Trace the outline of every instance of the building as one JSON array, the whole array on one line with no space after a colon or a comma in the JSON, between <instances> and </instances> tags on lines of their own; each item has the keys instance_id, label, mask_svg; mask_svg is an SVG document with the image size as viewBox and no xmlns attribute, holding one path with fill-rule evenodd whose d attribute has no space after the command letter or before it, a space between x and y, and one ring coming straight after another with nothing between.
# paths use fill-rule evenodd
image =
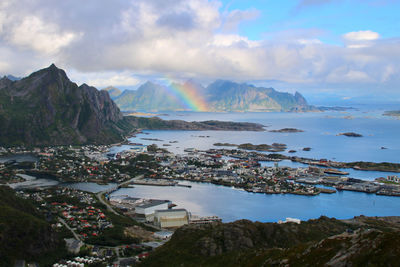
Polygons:
<instances>
[{"instance_id":1,"label":"building","mask_svg":"<svg viewBox=\"0 0 400 267\"><path fill-rule=\"evenodd\" d=\"M189 215L186 209L169 209L165 210L156 210L154 216L154 224L157 226L162 228L179 227L183 225L188 224L189 220Z\"/></svg>"},{"instance_id":2,"label":"building","mask_svg":"<svg viewBox=\"0 0 400 267\"><path fill-rule=\"evenodd\" d=\"M152 199L142 204L135 207L135 212L138 217L142 217L146 219L146 221L153 221L154 214L156 210L161 210L168 209L170 204L171 204L171 201L167 200L158 200Z\"/></svg>"},{"instance_id":3,"label":"building","mask_svg":"<svg viewBox=\"0 0 400 267\"><path fill-rule=\"evenodd\" d=\"M74 238L67 238L69 239L64 239L66 243L67 248L70 253L77 254L80 252L80 248L83 246L83 242Z\"/></svg>"},{"instance_id":4,"label":"building","mask_svg":"<svg viewBox=\"0 0 400 267\"><path fill-rule=\"evenodd\" d=\"M195 215L190 214L189 217L190 218L189 223L192 224L209 224L217 222L221 222L222 220L217 216L210 216L202 217Z\"/></svg>"},{"instance_id":5,"label":"building","mask_svg":"<svg viewBox=\"0 0 400 267\"><path fill-rule=\"evenodd\" d=\"M400 183L400 178L397 176L393 175L391 176L387 176L387 180L392 182L399 183Z\"/></svg>"},{"instance_id":6,"label":"building","mask_svg":"<svg viewBox=\"0 0 400 267\"><path fill-rule=\"evenodd\" d=\"M132 145L129 149L131 152L140 153L147 152L147 146L145 145L134 144L136 145Z\"/></svg>"}]
</instances>

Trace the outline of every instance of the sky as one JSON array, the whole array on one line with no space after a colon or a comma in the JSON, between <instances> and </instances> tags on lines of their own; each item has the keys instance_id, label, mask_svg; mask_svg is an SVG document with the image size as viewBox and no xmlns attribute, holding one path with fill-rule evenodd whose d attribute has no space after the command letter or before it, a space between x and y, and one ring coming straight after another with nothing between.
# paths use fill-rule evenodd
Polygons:
<instances>
[{"instance_id":1,"label":"sky","mask_svg":"<svg viewBox=\"0 0 400 267\"><path fill-rule=\"evenodd\" d=\"M71 0L65 1L43 0L0 0L0 75L10 74L21 77L54 63L65 70L71 79L79 84L85 83L101 88L111 85L124 89L134 88L148 80L159 81L182 81L192 78L206 85L216 79L225 79L265 86L271 86L280 91L298 91L313 99L333 98L345 101L356 98L363 99L400 101L400 0L255 0L251 1L161 0Z\"/></svg>"}]
</instances>

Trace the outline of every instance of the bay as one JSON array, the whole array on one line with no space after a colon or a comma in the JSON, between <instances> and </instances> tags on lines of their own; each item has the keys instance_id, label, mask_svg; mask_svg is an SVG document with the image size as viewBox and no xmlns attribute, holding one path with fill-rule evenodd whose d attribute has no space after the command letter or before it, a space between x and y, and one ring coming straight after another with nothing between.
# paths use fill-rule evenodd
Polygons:
<instances>
[{"instance_id":1,"label":"bay","mask_svg":"<svg viewBox=\"0 0 400 267\"><path fill-rule=\"evenodd\" d=\"M276 194L272 195L253 193L222 186L207 183L181 182L181 183L193 186L191 188L181 187L166 187L135 185L135 188L122 188L112 194L112 196L124 195L128 195L132 197L145 198L167 199L172 201L179 208L185 208L193 214L204 216L207 215L217 215L225 222L229 222L241 219L246 219L254 221L269 222L276 222L279 220L283 220L287 217L292 217L304 220L316 218L323 216L334 217L340 219L345 219L360 215L371 216L389 216L400 215L399 197L379 196L372 194L344 191L333 194L321 194L317 196L304 196L285 194Z\"/></svg>"},{"instance_id":2,"label":"bay","mask_svg":"<svg viewBox=\"0 0 400 267\"><path fill-rule=\"evenodd\" d=\"M178 112L166 114L160 117L168 120L177 119L192 121L215 120L253 122L265 125L266 132L224 131L147 131L129 140L133 142L149 145L154 143L174 153L184 153L184 148L195 148L201 150L216 148L213 144L219 142L239 144L246 143L260 144L283 143L288 145L287 151L292 149L298 151L293 154L285 152L282 154L318 159L322 158L344 162L363 161L400 163L400 121L383 115L384 108L372 110L361 108L342 112L304 113L210 113ZM285 194L271 195L251 193L241 190L210 184L184 182L193 188L171 187L137 186L133 188L123 188L113 193L113 195L129 195L133 197L168 199L174 202L180 208L185 208L197 215L217 215L227 222L239 219L248 219L254 221L275 222L290 216L304 220L325 216L343 219L361 215L370 216L400 216L400 198L355 192L344 191L333 194L321 194L317 196L302 196ZM350 172L349 177L371 180L380 177L399 173L352 170L354 169L345 169ZM275 133L267 131L282 128L297 128L305 131L300 133ZM300 167L308 167L306 165L289 161L281 161L279 166ZM354 132L362 134L361 139L337 135L343 132ZM130 148L126 145L112 148L114 153ZM140 138L148 138L159 139L163 141L145 140ZM312 147L311 151L302 151L303 147ZM264 162L261 164L271 166L273 162Z\"/></svg>"}]
</instances>

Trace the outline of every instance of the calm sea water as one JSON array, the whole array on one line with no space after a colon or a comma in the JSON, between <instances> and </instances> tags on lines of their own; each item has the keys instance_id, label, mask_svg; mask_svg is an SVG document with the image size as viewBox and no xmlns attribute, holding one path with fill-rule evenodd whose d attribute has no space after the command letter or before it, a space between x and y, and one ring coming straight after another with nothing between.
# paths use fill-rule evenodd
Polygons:
<instances>
[{"instance_id":1,"label":"calm sea water","mask_svg":"<svg viewBox=\"0 0 400 267\"><path fill-rule=\"evenodd\" d=\"M313 218L317 218L323 215L342 219L349 218L360 215L373 216L385 216L400 215L400 198L383 196L378 196L371 194L352 192L346 191L333 194L321 194L315 197L291 195L287 194L270 195L253 193L249 193L245 191L205 183L183 182L192 185L192 188L178 187L166 187L146 186L136 185L135 188L122 188L111 195L128 195L133 197L148 198L167 199L172 201L177 204L177 208L185 208L193 214L202 215L216 215L223 219L224 223L241 219L248 219L253 221L274 222L289 217L293 217L305 220Z\"/></svg>"},{"instance_id":2,"label":"calm sea water","mask_svg":"<svg viewBox=\"0 0 400 267\"><path fill-rule=\"evenodd\" d=\"M268 130L290 127L305 130L301 133L242 132L226 131L148 131L129 140L136 143L150 144L154 143L175 153L183 153L184 148L212 149L215 142L269 144L276 142L288 144L288 150L293 149L298 151L295 155L318 159L322 158L346 162L356 161L389 162L400 162L400 121L386 116L381 116L385 108L370 111L362 109L343 112L306 113L201 113L179 112L161 116L164 120L179 119L189 121L217 120L254 122L264 124ZM255 221L275 221L289 217L295 217L304 220L312 218L317 218L322 215L343 219L363 214L367 216L379 216L400 215L400 198L353 192L338 192L334 194L321 194L315 197L290 195L272 195L249 193L244 191L216 185L185 182L193 188L171 187L137 186L133 188L124 188L117 191L113 195L129 195L135 197L166 199L171 200L181 208L185 208L195 214L202 215L218 215L226 222L242 219L247 219ZM357 171L349 169L350 177L372 180L377 177L390 175L394 173ZM343 132L354 132L362 134L362 138L353 138L336 135ZM288 161L281 161L280 166L304 167L305 165ZM117 152L128 148L130 146L113 147L112 152ZM163 141L157 141L143 140L140 138L155 138ZM312 147L310 152L301 151L303 147ZM266 162L262 165L270 165L273 163ZM178 141L178 143L168 143L171 141ZM167 143L172 146L162 146ZM384 147L389 149L380 149Z\"/></svg>"},{"instance_id":3,"label":"calm sea water","mask_svg":"<svg viewBox=\"0 0 400 267\"><path fill-rule=\"evenodd\" d=\"M400 163L400 120L385 116L382 116L383 110L378 109L371 111L361 109L342 112L305 113L210 113L178 112L165 115L160 117L167 120L178 119L189 121L218 120L231 121L254 122L267 126L265 132L223 131L146 131L142 134L130 139L133 142L148 144L154 143L175 153L182 153L185 148L209 149L216 148L213 144L219 142L224 142L238 144L246 143L261 144L283 143L287 144L289 150L294 150L298 152L291 154L282 151L283 154L318 159L324 158L331 160L346 162L359 161L384 162L393 162ZM358 171L350 169L350 177L372 180L378 177L396 174L396 173ZM274 133L267 130L286 128L299 128L305 132L298 133ZM344 132L353 132L360 133L364 137L356 138L336 135ZM280 165L292 167L304 166L284 160ZM117 152L128 148L130 146L114 147L112 152ZM142 138L160 139L161 141L142 140ZM305 147L312 147L311 151L301 151ZM169 143L172 141L179 141L176 143Z\"/></svg>"},{"instance_id":4,"label":"calm sea water","mask_svg":"<svg viewBox=\"0 0 400 267\"><path fill-rule=\"evenodd\" d=\"M400 162L400 121L383 115L376 111L350 111L345 112L302 113L192 113L186 112L169 114L169 116L162 116L163 119L180 119L190 121L214 120L254 122L267 126L265 132L205 131L146 131L149 135L140 135L131 141L147 144L155 143L160 146L174 140L179 141L166 148L173 152L182 153L184 148L193 147L200 149L207 149L212 148L215 142L226 142L238 144L247 143L259 144L284 143L288 145L288 150L297 150L294 155L320 159L321 158L347 162L353 161L394 162ZM272 133L267 130L286 128L287 127L300 129L305 131L300 133ZM355 138L336 135L344 132L354 132L362 134L362 138ZM160 139L164 141L156 141L140 140L144 137ZM311 152L301 151L305 147L312 147ZM204 138L198 136L210 136ZM384 147L389 149L380 149Z\"/></svg>"},{"instance_id":5,"label":"calm sea water","mask_svg":"<svg viewBox=\"0 0 400 267\"><path fill-rule=\"evenodd\" d=\"M400 121L389 117L382 116L383 109L368 111L363 109L344 112L304 113L201 113L179 112L161 116L164 119L178 119L190 121L215 120L256 122L268 126L266 130L290 127L302 129L304 133L239 132L215 131L144 131L148 133L129 139L133 142L148 144L154 143L175 153L183 153L183 148L191 148L203 149L216 148L212 145L217 142L267 144L276 142L288 144L288 149L294 149L298 151L295 155L318 159L323 158L340 161L347 161L400 162ZM314 197L290 195L272 195L249 193L241 190L210 184L183 182L192 185L192 188L174 187L135 186L135 188L123 188L113 193L113 195L129 195L133 197L168 199L174 202L180 208L185 208L194 214L203 215L217 215L227 222L239 219L247 219L255 221L272 222L290 217L298 218L303 220L320 217L322 215L342 219L360 215L373 216L379 216L400 215L400 198L353 192L338 192L334 194L322 194ZM351 177L373 180L374 178L391 174L389 173L348 170ZM97 192L108 187L87 183L78 183L67 186L93 192ZM363 138L351 138L343 136L337 136L338 133L351 131L363 134ZM288 161L281 161L280 166L302 167L305 165ZM122 151L130 147L126 145L112 148L112 152ZM164 141L158 141L142 140L141 138L156 138ZM310 152L301 151L302 147L312 147ZM178 143L169 143L171 141L178 141ZM265 162L265 166L273 163ZM382 150L381 146L389 148ZM168 144L172 146L162 146Z\"/></svg>"}]
</instances>

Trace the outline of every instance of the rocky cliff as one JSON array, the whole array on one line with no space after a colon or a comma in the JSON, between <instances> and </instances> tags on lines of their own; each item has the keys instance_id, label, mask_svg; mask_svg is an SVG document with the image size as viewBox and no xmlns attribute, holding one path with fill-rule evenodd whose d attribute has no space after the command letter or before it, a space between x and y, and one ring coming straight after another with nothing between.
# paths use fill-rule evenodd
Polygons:
<instances>
[{"instance_id":1,"label":"rocky cliff","mask_svg":"<svg viewBox=\"0 0 400 267\"><path fill-rule=\"evenodd\" d=\"M252 222L244 220L224 224L220 223L209 225L190 225L182 227L175 232L170 241L158 249L144 262L142 266L397 266L397 256L400 251L400 245L397 241L400 236L400 217L390 217L374 218L361 216L353 219L344 221L322 217L316 220L309 220L300 224L290 223L283 224Z\"/></svg>"},{"instance_id":2,"label":"rocky cliff","mask_svg":"<svg viewBox=\"0 0 400 267\"><path fill-rule=\"evenodd\" d=\"M122 135L127 129L121 124L123 117L118 107L111 99L106 91L99 91L95 88L84 84L80 86L70 81L65 72L54 65L33 73L27 77L17 81L13 81L5 77L0 80L0 145L6 146L19 144L32 145L67 144L110 143L122 140Z\"/></svg>"}]
</instances>

